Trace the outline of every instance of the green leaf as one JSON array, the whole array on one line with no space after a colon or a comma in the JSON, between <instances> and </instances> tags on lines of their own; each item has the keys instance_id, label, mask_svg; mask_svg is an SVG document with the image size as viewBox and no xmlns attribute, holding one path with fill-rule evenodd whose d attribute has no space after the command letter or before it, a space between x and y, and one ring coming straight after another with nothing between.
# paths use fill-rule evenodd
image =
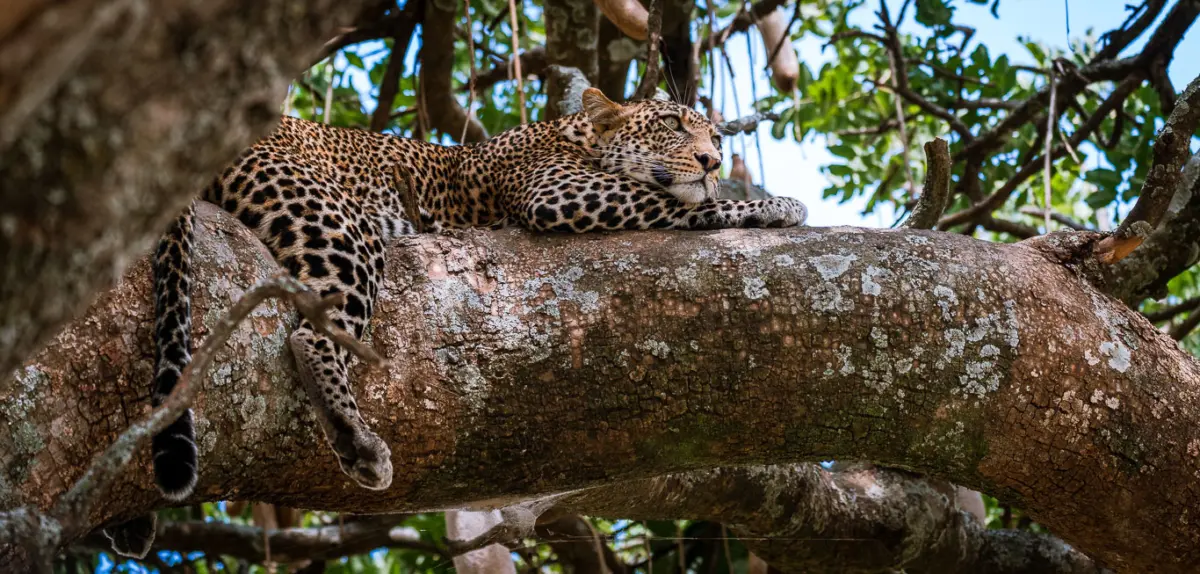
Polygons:
<instances>
[{"instance_id":1,"label":"green leaf","mask_svg":"<svg viewBox=\"0 0 1200 574\"><path fill-rule=\"evenodd\" d=\"M364 63L360 56L353 52L347 51L343 53L350 65L351 66L360 69L365 69Z\"/></svg>"}]
</instances>

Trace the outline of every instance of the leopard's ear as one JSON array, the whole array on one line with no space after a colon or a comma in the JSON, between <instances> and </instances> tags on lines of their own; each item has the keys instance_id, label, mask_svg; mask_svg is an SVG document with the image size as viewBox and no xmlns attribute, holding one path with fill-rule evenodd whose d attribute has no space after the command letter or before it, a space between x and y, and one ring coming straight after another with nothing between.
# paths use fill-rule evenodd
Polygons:
<instances>
[{"instance_id":1,"label":"leopard's ear","mask_svg":"<svg viewBox=\"0 0 1200 574\"><path fill-rule=\"evenodd\" d=\"M582 106L597 131L601 133L615 129L621 126L626 119L623 106L608 99L598 88L587 88L582 95Z\"/></svg>"}]
</instances>

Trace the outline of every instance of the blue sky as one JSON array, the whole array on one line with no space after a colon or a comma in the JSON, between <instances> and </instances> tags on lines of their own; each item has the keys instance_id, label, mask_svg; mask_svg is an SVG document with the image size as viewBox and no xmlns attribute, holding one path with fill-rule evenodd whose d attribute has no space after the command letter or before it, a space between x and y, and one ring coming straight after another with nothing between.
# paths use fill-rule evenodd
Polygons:
<instances>
[{"instance_id":1,"label":"blue sky","mask_svg":"<svg viewBox=\"0 0 1200 574\"><path fill-rule=\"evenodd\" d=\"M759 160L752 136L747 136L745 160L756 182L762 181L772 194L799 198L810 207L809 225L857 225L884 228L894 223L895 215L887 208L866 216L860 215L867 198L860 196L844 204L821 198L827 182L819 167L833 161L823 139L811 139L802 144L790 140L776 141L770 135L768 126L759 126L765 178L759 175ZM1001 0L998 19L993 17L987 8L958 0L955 22L977 29L972 44L985 43L992 55L1007 54L1013 63L1032 64L1033 60L1017 40L1019 35L1059 48L1067 47L1067 21L1064 2L1060 0ZM1124 22L1126 0L1069 0L1071 37L1080 38L1090 28L1098 35ZM744 40L731 41L729 48L733 66L739 73L735 82L744 109L752 89L749 75L741 70L758 73L757 84L762 91L768 80L760 67L766 56L759 37L753 36L757 70L750 67ZM1169 72L1177 90L1181 90L1200 73L1200 59L1188 56L1200 53L1200 34L1194 26L1179 46ZM815 39L807 39L796 44L801 61L816 71L829 57L829 53L822 53L821 42ZM852 15L851 20L866 30L873 25L878 4L872 1ZM730 98L726 98L725 118L737 117ZM1126 50L1125 55L1137 53L1148 33ZM725 150L727 160L733 149L741 150L741 144L730 140ZM894 15L899 9L903 0L887 0ZM910 21L901 30L919 33L919 27Z\"/></svg>"}]
</instances>

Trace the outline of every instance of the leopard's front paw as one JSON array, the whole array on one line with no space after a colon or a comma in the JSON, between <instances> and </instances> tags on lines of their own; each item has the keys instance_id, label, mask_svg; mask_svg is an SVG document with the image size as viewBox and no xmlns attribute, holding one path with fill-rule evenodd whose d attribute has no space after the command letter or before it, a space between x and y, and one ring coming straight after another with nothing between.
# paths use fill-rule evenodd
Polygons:
<instances>
[{"instance_id":1,"label":"leopard's front paw","mask_svg":"<svg viewBox=\"0 0 1200 574\"><path fill-rule=\"evenodd\" d=\"M771 228L790 227L803 225L807 217L807 207L797 199L782 197L760 200L758 208L748 215L745 222L745 227L760 227Z\"/></svg>"},{"instance_id":2,"label":"leopard's front paw","mask_svg":"<svg viewBox=\"0 0 1200 574\"><path fill-rule=\"evenodd\" d=\"M371 490L384 490L390 486L392 479L392 465L390 460L391 452L386 443L370 430L360 426L340 433L333 445L343 472L364 488Z\"/></svg>"}]
</instances>

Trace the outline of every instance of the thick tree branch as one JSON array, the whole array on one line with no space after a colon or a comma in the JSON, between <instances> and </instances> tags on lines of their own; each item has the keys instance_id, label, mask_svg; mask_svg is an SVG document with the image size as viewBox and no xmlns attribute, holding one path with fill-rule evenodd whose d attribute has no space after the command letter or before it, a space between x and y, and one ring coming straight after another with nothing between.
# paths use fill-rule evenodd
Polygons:
<instances>
[{"instance_id":1,"label":"thick tree branch","mask_svg":"<svg viewBox=\"0 0 1200 574\"><path fill-rule=\"evenodd\" d=\"M201 470L194 500L247 498L296 507L373 512L453 507L485 500L500 505L534 496L714 466L848 459L916 469L1020 505L1075 547L1125 570L1185 571L1199 558L1200 532L1177 524L1178 515L1200 513L1194 473L1200 472L1200 415L1200 366L1141 316L1101 294L1033 246L989 244L949 234L839 228L535 237L518 230L408 239L392 249L369 343L394 362L389 373L353 370L363 415L392 448L397 473L389 491L363 491L342 475L296 385L285 342L292 311L268 303L230 339L196 401ZM3 508L53 505L91 457L141 412L150 379L149 265L140 261L122 282L0 389L0 423L19 432L0 436ZM194 320L202 331L237 293L275 271L268 254L236 221L206 206L196 227ZM163 504L151 481L149 453L140 452L129 475L93 506L89 526L129 518Z\"/></svg>"}]
</instances>

